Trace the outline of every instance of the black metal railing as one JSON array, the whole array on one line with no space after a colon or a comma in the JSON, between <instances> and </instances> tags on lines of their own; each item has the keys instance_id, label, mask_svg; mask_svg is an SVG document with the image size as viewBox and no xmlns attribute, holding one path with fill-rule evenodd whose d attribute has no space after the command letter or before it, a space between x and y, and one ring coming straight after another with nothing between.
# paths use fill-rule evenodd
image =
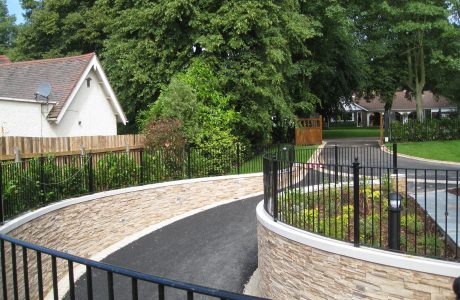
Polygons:
<instances>
[{"instance_id":1,"label":"black metal railing","mask_svg":"<svg viewBox=\"0 0 460 300\"><path fill-rule=\"evenodd\" d=\"M245 149L238 144L232 148L223 150L201 149L186 147L177 150L165 149L154 151L147 151L143 149L105 153L89 153L82 155L53 156L28 159L18 162L0 162L0 222L12 218L26 211L64 199L114 189L181 179L223 175L262 172L262 161L263 153L274 155L284 160L322 164L347 165L356 154L369 165L388 166L395 164L394 155L381 151L379 147L349 147L327 146L316 153L317 146L295 146L288 144L278 144L259 148Z\"/></svg>"},{"instance_id":2,"label":"black metal railing","mask_svg":"<svg viewBox=\"0 0 460 300\"><path fill-rule=\"evenodd\" d=\"M134 271L127 269L83 258L32 244L0 234L0 254L2 295L4 299L43 299L49 291L55 300L65 293L66 299L76 299L80 298L93 299L96 288L100 294L102 288L105 299L124 298L138 299L141 292L151 299L157 299L180 298L193 299L195 295L203 295L220 299L262 299L259 298L177 281ZM83 267L85 271L85 279L84 292L76 283L75 270L77 266ZM100 272L99 276L106 276L105 286L93 286L93 277L96 270ZM59 290L59 282L66 274L68 278L68 286L64 292Z\"/></svg>"},{"instance_id":3,"label":"black metal railing","mask_svg":"<svg viewBox=\"0 0 460 300\"><path fill-rule=\"evenodd\" d=\"M352 243L356 246L362 245L441 259L460 261L459 250L459 180L460 170L440 170L414 169L361 165L359 159L348 165L305 163L280 159L275 156L265 156L264 161L264 209L277 221L324 236Z\"/></svg>"},{"instance_id":4,"label":"black metal railing","mask_svg":"<svg viewBox=\"0 0 460 300\"><path fill-rule=\"evenodd\" d=\"M282 144L246 149L238 144L233 148L227 149L214 150L185 147L178 150L164 149L153 151L147 151L143 149L105 153L88 153L81 155L53 156L26 159L19 162L9 161L0 163L0 222L14 217L26 211L64 199L114 189L182 179L235 174L262 172L262 154L266 152L277 153L281 157L285 155L291 155L295 152L295 158L300 161L307 161L315 151L317 147L296 147L296 152L293 145Z\"/></svg>"}]
</instances>

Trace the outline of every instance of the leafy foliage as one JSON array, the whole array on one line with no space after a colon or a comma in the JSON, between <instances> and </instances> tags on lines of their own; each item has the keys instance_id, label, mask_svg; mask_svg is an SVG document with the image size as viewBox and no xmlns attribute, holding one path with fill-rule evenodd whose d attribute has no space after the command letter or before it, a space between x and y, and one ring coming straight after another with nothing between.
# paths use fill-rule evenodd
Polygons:
<instances>
[{"instance_id":1,"label":"leafy foliage","mask_svg":"<svg viewBox=\"0 0 460 300\"><path fill-rule=\"evenodd\" d=\"M18 33L15 47L12 58L18 60L59 57L69 55L73 55L91 52L101 50L104 37L103 30L103 22L107 19L102 15L98 14L92 9L95 1L82 0L76 1L46 0L48 1L24 0L20 2L25 12L26 23L18 27Z\"/></svg>"},{"instance_id":2,"label":"leafy foliage","mask_svg":"<svg viewBox=\"0 0 460 300\"><path fill-rule=\"evenodd\" d=\"M438 120L434 119L421 122L410 120L406 123L395 121L391 123L391 138L393 142L417 142L424 141L447 140L460 139L460 123L458 119L450 119L445 118Z\"/></svg>"},{"instance_id":3,"label":"leafy foliage","mask_svg":"<svg viewBox=\"0 0 460 300\"><path fill-rule=\"evenodd\" d=\"M84 166L85 162L76 157L66 159L66 163L62 164L57 162L54 157L46 157L42 159L37 158L27 161L19 163L6 163L2 165L2 194L7 217L17 214L31 208L43 205L72 196L77 196L88 192L86 181L87 174Z\"/></svg>"},{"instance_id":4,"label":"leafy foliage","mask_svg":"<svg viewBox=\"0 0 460 300\"><path fill-rule=\"evenodd\" d=\"M139 185L139 165L134 158L126 153L109 153L98 160L94 168L95 189L99 191L105 191L117 188Z\"/></svg>"},{"instance_id":5,"label":"leafy foliage","mask_svg":"<svg viewBox=\"0 0 460 300\"><path fill-rule=\"evenodd\" d=\"M15 17L8 14L8 8L7 10L6 0L0 0L0 55L5 53L8 49L12 47L13 39L16 29L14 25Z\"/></svg>"},{"instance_id":6,"label":"leafy foliage","mask_svg":"<svg viewBox=\"0 0 460 300\"><path fill-rule=\"evenodd\" d=\"M282 140L289 139L288 130L294 128L296 116L305 117L316 110L327 117L334 114L340 109L339 100L350 101L353 93L370 97L378 95L390 106L395 89L408 89L420 103L422 89L430 89L453 100L459 100L460 50L457 0L377 1L307 1L289 0L273 1L162 0L154 1L102 0L22 0L21 4L25 10L26 23L20 26L12 57L17 60L70 55L97 51L104 67L130 122L121 132L140 131L142 123L135 122L141 112L148 110L157 101L171 104L182 96L188 102L175 107L175 114L187 117L203 107L193 107L194 101L201 104L204 97L198 91L209 92L208 98L220 97L222 111L231 113L230 131L223 135L232 135L254 144L265 144L273 139ZM212 75L207 89L204 80L191 81L190 74L203 71L204 65ZM197 138L200 127L196 128L187 119L178 118L184 122L187 138ZM171 110L162 110L162 115L172 115ZM213 103L203 102L208 107L216 107ZM207 137L202 136L197 139L205 141Z\"/></svg>"},{"instance_id":7,"label":"leafy foliage","mask_svg":"<svg viewBox=\"0 0 460 300\"><path fill-rule=\"evenodd\" d=\"M229 104L229 97L223 96L219 89L218 80L209 67L198 59L188 68L186 72L180 73L175 76L167 87L163 89L161 94L157 101L149 107L149 110L140 115L139 121L143 123L161 118L169 118L179 120L183 125L181 129L185 138L189 144L194 145L202 149L226 149L237 142L237 137L232 133L232 129L236 121L238 116Z\"/></svg>"},{"instance_id":8,"label":"leafy foliage","mask_svg":"<svg viewBox=\"0 0 460 300\"><path fill-rule=\"evenodd\" d=\"M453 79L445 75L451 72L457 72L458 68L441 64L440 61L455 60L460 54L460 46L457 41L445 39L449 36L451 37L459 35L459 26L449 21L449 6L447 1L437 0L405 1L393 0L395 1L373 1L366 4L357 0L357 19L360 24L361 34L360 42L365 50L369 64L367 83L367 89L371 96L381 93L389 108L395 90L404 89L408 91L407 96L414 95L416 100L417 118L420 121L424 119L422 98L423 89L431 89L441 94L449 94L453 99L457 98L451 83Z\"/></svg>"},{"instance_id":9,"label":"leafy foliage","mask_svg":"<svg viewBox=\"0 0 460 300\"><path fill-rule=\"evenodd\" d=\"M185 144L185 139L183 135L181 130L182 126L182 122L178 120L174 119L160 118L162 119L148 121L148 122L144 128L144 133L146 137L145 145L147 149L152 150L157 150L165 148L172 149L182 149Z\"/></svg>"}]
</instances>

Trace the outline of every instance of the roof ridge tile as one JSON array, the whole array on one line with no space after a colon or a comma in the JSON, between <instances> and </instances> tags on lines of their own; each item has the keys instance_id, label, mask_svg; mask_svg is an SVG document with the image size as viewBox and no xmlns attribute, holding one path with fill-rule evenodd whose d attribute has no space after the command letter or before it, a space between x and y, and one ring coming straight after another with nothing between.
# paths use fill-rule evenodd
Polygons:
<instances>
[{"instance_id":1,"label":"roof ridge tile","mask_svg":"<svg viewBox=\"0 0 460 300\"><path fill-rule=\"evenodd\" d=\"M34 60L25 61L13 62L2 64L0 64L0 67L4 67L31 65L41 64L53 62L59 62L77 60L89 60L96 55L95 51L90 53L84 54L76 56L70 56L57 58L53 58Z\"/></svg>"}]
</instances>

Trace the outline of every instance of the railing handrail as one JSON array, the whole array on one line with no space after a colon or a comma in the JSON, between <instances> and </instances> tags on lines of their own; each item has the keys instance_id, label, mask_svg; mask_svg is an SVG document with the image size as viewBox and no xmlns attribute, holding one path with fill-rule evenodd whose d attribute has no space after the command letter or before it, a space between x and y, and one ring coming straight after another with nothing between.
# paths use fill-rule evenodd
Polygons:
<instances>
[{"instance_id":1,"label":"railing handrail","mask_svg":"<svg viewBox=\"0 0 460 300\"><path fill-rule=\"evenodd\" d=\"M0 240L4 240L16 245L45 254L94 268L114 273L120 275L152 283L192 292L214 297L225 299L245 300L256 299L261 299L261 298L248 295L240 294L218 289L210 288L196 284L192 284L148 274L135 271L126 268L115 266L109 264L88 259L38 245L14 238L4 234L0 234Z\"/></svg>"}]
</instances>

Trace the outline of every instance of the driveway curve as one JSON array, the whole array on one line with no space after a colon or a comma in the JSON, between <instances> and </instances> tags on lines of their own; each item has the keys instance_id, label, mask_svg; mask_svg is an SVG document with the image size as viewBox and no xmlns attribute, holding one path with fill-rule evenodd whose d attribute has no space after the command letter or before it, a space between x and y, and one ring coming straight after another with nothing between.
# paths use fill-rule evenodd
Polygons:
<instances>
[{"instance_id":1,"label":"driveway curve","mask_svg":"<svg viewBox=\"0 0 460 300\"><path fill-rule=\"evenodd\" d=\"M126 246L104 259L103 262L141 272L224 290L235 292L242 292L243 287L257 267L256 205L262 200L264 196L257 196L216 207L178 221L153 232ZM107 299L106 274L97 270L93 270L93 283L94 299ZM114 282L117 299L129 299L131 295L130 283L129 279L118 277L114 275ZM155 285L139 282L139 299L151 299L156 297L157 289ZM86 299L86 283L85 276L81 276L76 285L76 299ZM187 293L165 288L166 299L183 299Z\"/></svg>"}]
</instances>

